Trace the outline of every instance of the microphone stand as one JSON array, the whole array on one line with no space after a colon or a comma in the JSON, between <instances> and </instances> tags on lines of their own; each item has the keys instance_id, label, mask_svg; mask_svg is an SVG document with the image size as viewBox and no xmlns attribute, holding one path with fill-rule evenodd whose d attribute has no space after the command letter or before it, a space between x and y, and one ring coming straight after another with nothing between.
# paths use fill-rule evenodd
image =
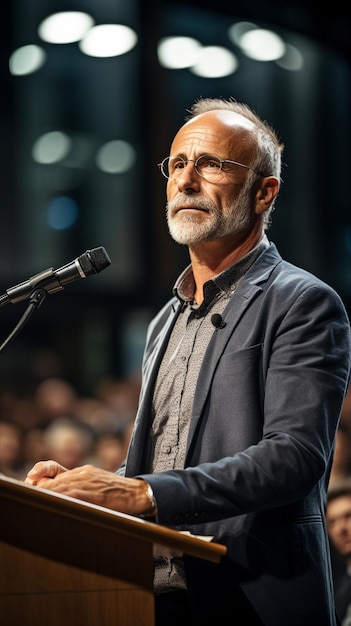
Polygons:
<instances>
[{"instance_id":1,"label":"microphone stand","mask_svg":"<svg viewBox=\"0 0 351 626\"><path fill-rule=\"evenodd\" d=\"M29 299L29 303L24 313L19 321L13 330L9 335L5 341L0 345L0 352L2 352L6 346L10 343L11 340L15 338L28 320L32 313L41 306L47 294L46 289L38 288L33 291ZM7 295L0 297L0 308L9 302Z\"/></svg>"}]
</instances>

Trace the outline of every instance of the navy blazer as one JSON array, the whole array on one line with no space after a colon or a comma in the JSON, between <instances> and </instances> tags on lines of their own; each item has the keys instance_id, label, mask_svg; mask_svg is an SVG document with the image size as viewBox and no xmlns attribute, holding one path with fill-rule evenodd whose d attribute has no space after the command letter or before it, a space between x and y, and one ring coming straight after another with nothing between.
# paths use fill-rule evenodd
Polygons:
<instances>
[{"instance_id":1,"label":"navy blazer","mask_svg":"<svg viewBox=\"0 0 351 626\"><path fill-rule=\"evenodd\" d=\"M143 475L153 488L158 508L158 523L200 535L209 535L228 548L227 556L217 565L186 556L185 563L189 593L200 624L220 624L280 626L332 626L336 625L328 540L324 517L327 487L332 460L335 433L350 373L350 326L344 306L333 289L309 273L282 260L274 244L270 244L246 273L223 313L224 327L215 330L208 346L199 375L190 422L185 469L151 475L146 456L150 425L152 397L156 375L181 304L176 298L171 299L150 324L143 361L143 377L139 408L125 466L120 470L127 476Z\"/></svg>"}]
</instances>

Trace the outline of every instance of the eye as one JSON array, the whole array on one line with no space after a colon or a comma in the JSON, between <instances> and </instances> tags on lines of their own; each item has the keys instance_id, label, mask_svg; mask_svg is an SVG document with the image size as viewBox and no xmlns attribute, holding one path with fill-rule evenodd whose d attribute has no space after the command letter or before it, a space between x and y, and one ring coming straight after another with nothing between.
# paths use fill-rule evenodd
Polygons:
<instances>
[{"instance_id":1,"label":"eye","mask_svg":"<svg viewBox=\"0 0 351 626\"><path fill-rule=\"evenodd\" d=\"M175 157L169 160L169 167L170 171L173 171L182 169L185 167L186 163L182 157Z\"/></svg>"},{"instance_id":2,"label":"eye","mask_svg":"<svg viewBox=\"0 0 351 626\"><path fill-rule=\"evenodd\" d=\"M219 158L214 156L206 155L202 155L198 160L198 167L199 169L209 171L210 169L212 173L214 173L218 172L221 168L221 162Z\"/></svg>"}]
</instances>

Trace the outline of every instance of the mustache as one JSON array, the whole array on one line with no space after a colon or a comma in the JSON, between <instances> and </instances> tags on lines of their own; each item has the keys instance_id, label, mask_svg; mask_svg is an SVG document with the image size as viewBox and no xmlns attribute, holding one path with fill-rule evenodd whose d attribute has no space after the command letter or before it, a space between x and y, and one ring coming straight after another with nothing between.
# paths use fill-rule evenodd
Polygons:
<instances>
[{"instance_id":1,"label":"mustache","mask_svg":"<svg viewBox=\"0 0 351 626\"><path fill-rule=\"evenodd\" d=\"M166 208L168 215L174 215L179 209L186 208L190 208L199 209L211 213L217 213L218 209L215 203L209 199L197 196L198 197L190 197L185 194L180 194L172 200L167 202Z\"/></svg>"}]
</instances>

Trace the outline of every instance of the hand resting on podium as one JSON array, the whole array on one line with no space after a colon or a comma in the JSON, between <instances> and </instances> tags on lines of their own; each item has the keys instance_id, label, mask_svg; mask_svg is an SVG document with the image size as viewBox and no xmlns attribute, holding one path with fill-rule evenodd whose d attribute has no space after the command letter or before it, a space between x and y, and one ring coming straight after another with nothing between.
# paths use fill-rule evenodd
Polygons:
<instances>
[{"instance_id":1,"label":"hand resting on podium","mask_svg":"<svg viewBox=\"0 0 351 626\"><path fill-rule=\"evenodd\" d=\"M90 465L85 465L69 470L53 460L37 462L26 476L25 483L75 498L127 514L138 516L152 517L153 511L146 481L134 478L127 478L119 476L109 471Z\"/></svg>"}]
</instances>

